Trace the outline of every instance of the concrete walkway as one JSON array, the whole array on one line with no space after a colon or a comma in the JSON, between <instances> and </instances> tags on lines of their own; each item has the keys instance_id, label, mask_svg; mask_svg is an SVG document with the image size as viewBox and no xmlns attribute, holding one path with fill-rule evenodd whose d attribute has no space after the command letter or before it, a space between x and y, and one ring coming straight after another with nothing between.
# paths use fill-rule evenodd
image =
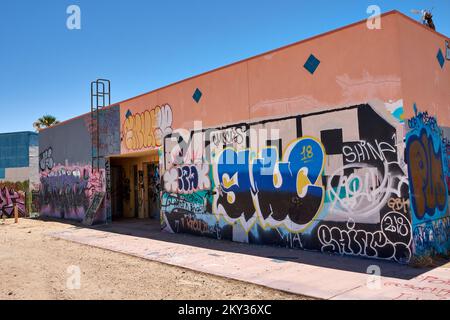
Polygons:
<instances>
[{"instance_id":1,"label":"concrete walkway","mask_svg":"<svg viewBox=\"0 0 450 320\"><path fill-rule=\"evenodd\" d=\"M323 299L433 299L450 300L450 268L442 267L431 269L418 269L383 261L328 255L320 253L235 243L179 234L160 233L159 225L148 221L126 221L110 225L88 228L77 226L58 232L48 233L53 237L123 253L146 259L219 276L256 284L292 293ZM368 274L367 269L379 268L382 276L378 278Z\"/></svg>"}]
</instances>

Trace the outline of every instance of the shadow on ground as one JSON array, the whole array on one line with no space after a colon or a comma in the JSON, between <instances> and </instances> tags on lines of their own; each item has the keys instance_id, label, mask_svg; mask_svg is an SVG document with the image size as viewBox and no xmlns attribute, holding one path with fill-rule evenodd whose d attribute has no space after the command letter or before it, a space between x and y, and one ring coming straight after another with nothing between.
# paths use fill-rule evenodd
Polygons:
<instances>
[{"instance_id":1,"label":"shadow on ground","mask_svg":"<svg viewBox=\"0 0 450 320\"><path fill-rule=\"evenodd\" d=\"M416 268L406 265L402 265L395 262L355 257L325 254L320 252L316 252L278 247L244 244L223 240L219 240L186 234L173 234L161 231L159 220L149 220L127 219L115 221L111 224L88 227L76 222L45 218L37 218L41 221L50 221L73 225L77 229L90 229L136 237L149 239L197 247L219 251L236 253L261 257L268 258L275 262L282 264L288 262L300 263L320 267L367 274L368 266L379 266L382 276L406 280L412 279L433 269L434 268ZM449 261L442 261L442 266ZM211 255L217 256L217 254L211 253Z\"/></svg>"}]
</instances>

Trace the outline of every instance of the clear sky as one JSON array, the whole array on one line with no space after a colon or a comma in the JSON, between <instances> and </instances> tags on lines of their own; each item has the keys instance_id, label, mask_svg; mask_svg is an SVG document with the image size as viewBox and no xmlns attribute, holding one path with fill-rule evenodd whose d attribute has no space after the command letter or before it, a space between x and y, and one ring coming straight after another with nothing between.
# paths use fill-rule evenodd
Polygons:
<instances>
[{"instance_id":1,"label":"clear sky","mask_svg":"<svg viewBox=\"0 0 450 320\"><path fill-rule=\"evenodd\" d=\"M434 8L435 23L439 32L450 37L450 0L312 0L91 0L0 0L0 105L1 113L0 132L33 130L32 123L43 114L52 114L60 120L65 120L90 110L89 83L100 76L112 80L112 101L117 102L200 73L367 18L366 8L372 4L380 6L383 13L396 9L416 19L420 18L410 13L411 9ZM67 15L66 10L70 4L77 4L81 10L81 30L69 30L66 26Z\"/></svg>"}]
</instances>

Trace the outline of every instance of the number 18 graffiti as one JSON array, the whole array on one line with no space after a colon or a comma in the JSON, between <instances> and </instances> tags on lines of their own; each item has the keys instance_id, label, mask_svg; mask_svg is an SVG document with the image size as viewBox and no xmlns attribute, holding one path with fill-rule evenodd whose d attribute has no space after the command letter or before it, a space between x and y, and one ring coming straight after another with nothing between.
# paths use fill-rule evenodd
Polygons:
<instances>
[{"instance_id":1,"label":"number 18 graffiti","mask_svg":"<svg viewBox=\"0 0 450 320\"><path fill-rule=\"evenodd\" d=\"M306 146L304 146L302 151L301 154L303 157L302 156L302 161L305 161L313 158L314 155L312 146L310 145Z\"/></svg>"},{"instance_id":2,"label":"number 18 graffiti","mask_svg":"<svg viewBox=\"0 0 450 320\"><path fill-rule=\"evenodd\" d=\"M285 151L281 161L279 161L279 150L275 147L265 147L258 158L252 160L249 149L237 152L233 149L226 149L218 156L217 167L215 171L215 182L219 189L215 196L213 210L217 216L222 215L231 224L239 221L248 232L258 218L263 226L275 227L282 225L294 232L300 232L316 217L320 210L324 199L324 191L321 178L325 163L325 152L321 143L311 138L301 138L291 143Z\"/></svg>"}]
</instances>

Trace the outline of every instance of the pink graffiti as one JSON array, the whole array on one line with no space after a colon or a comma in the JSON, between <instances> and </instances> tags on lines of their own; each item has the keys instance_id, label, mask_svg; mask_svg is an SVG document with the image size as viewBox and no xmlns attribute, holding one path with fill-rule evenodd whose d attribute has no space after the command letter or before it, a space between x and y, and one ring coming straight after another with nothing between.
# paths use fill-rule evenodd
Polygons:
<instances>
[{"instance_id":1,"label":"pink graffiti","mask_svg":"<svg viewBox=\"0 0 450 320\"><path fill-rule=\"evenodd\" d=\"M18 192L13 189L9 189L8 187L0 188L0 205L1 215L5 215L11 217L14 213L14 205L17 205L19 214L25 215L25 196L24 192L20 191Z\"/></svg>"},{"instance_id":2,"label":"pink graffiti","mask_svg":"<svg viewBox=\"0 0 450 320\"><path fill-rule=\"evenodd\" d=\"M91 172L90 179L89 179L86 191L86 195L87 195L89 199L92 199L95 193L99 192L104 191L104 185L105 177L104 179L105 172L104 168L102 170Z\"/></svg>"},{"instance_id":3,"label":"pink graffiti","mask_svg":"<svg viewBox=\"0 0 450 320\"><path fill-rule=\"evenodd\" d=\"M41 172L41 182L49 186L53 189L61 189L65 188L69 185L77 190L82 189L87 197L91 200L95 193L103 191L104 187L104 181L105 171L104 169L92 171L92 167L88 165L84 166L69 166L71 167L58 166L48 172Z\"/></svg>"}]
</instances>

